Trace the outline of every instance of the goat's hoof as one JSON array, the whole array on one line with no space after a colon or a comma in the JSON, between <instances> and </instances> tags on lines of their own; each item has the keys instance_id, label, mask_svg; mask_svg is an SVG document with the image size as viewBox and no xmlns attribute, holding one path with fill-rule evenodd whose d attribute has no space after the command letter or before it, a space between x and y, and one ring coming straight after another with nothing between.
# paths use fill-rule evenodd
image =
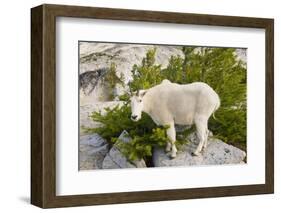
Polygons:
<instances>
[{"instance_id":1,"label":"goat's hoof","mask_svg":"<svg viewBox=\"0 0 281 213\"><path fill-rule=\"evenodd\" d=\"M170 158L172 159L176 158L176 153L171 153Z\"/></svg>"},{"instance_id":2,"label":"goat's hoof","mask_svg":"<svg viewBox=\"0 0 281 213\"><path fill-rule=\"evenodd\" d=\"M166 154L167 153L171 151L171 148L168 149L167 147L165 150Z\"/></svg>"},{"instance_id":3,"label":"goat's hoof","mask_svg":"<svg viewBox=\"0 0 281 213\"><path fill-rule=\"evenodd\" d=\"M206 150L208 146L208 144L205 145L201 148L204 150Z\"/></svg>"},{"instance_id":4,"label":"goat's hoof","mask_svg":"<svg viewBox=\"0 0 281 213\"><path fill-rule=\"evenodd\" d=\"M192 156L199 156L201 154L198 152L192 152L192 154L191 152Z\"/></svg>"}]
</instances>

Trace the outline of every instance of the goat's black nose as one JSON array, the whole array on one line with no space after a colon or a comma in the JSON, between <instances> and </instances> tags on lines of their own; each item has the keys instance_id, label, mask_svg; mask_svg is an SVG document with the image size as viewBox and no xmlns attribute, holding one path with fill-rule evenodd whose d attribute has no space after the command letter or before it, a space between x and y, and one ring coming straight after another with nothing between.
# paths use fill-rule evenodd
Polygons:
<instances>
[{"instance_id":1,"label":"goat's black nose","mask_svg":"<svg viewBox=\"0 0 281 213\"><path fill-rule=\"evenodd\" d=\"M131 117L132 119L136 119L138 117L136 115L132 115Z\"/></svg>"}]
</instances>

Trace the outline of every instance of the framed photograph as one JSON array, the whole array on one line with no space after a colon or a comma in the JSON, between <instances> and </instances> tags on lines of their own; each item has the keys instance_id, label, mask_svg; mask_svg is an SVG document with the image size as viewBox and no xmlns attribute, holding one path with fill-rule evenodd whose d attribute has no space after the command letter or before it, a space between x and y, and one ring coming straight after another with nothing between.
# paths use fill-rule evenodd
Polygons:
<instances>
[{"instance_id":1,"label":"framed photograph","mask_svg":"<svg viewBox=\"0 0 281 213\"><path fill-rule=\"evenodd\" d=\"M138 202L274 193L274 19L163 12L56 5L42 5L31 9L31 166L31 204L44 208Z\"/></svg>"}]
</instances>

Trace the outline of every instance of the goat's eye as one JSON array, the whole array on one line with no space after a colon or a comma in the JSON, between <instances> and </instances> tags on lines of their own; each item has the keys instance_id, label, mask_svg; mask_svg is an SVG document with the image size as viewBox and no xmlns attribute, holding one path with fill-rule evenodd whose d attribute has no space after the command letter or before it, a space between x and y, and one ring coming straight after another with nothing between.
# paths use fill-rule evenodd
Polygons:
<instances>
[{"instance_id":1,"label":"goat's eye","mask_svg":"<svg viewBox=\"0 0 281 213\"><path fill-rule=\"evenodd\" d=\"M142 102L142 100L139 100L139 102Z\"/></svg>"}]
</instances>

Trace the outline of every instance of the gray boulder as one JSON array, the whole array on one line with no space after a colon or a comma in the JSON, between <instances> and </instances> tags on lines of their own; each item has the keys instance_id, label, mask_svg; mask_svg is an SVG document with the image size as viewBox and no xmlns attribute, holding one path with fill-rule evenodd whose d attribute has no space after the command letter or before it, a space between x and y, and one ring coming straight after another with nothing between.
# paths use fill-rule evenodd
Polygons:
<instances>
[{"instance_id":1,"label":"gray boulder","mask_svg":"<svg viewBox=\"0 0 281 213\"><path fill-rule=\"evenodd\" d=\"M159 148L155 148L153 154L153 162L155 167L159 167L182 166L205 165L212 165L233 164L243 164L246 156L245 152L231 145L225 143L218 139L212 138L208 138L208 145L206 149L202 151L201 156L193 156L192 154L198 145L198 141L195 133L193 133L188 136L189 143L181 147L178 152L176 158L172 159L165 153L164 149Z\"/></svg>"},{"instance_id":2,"label":"gray boulder","mask_svg":"<svg viewBox=\"0 0 281 213\"><path fill-rule=\"evenodd\" d=\"M107 169L126 168L144 168L147 166L146 165L143 159L132 161L134 162L129 161L122 153L119 149L118 146L119 145L114 145L107 154L103 161L102 166L103 169ZM128 135L128 133L125 129L121 134L118 139L120 142L118 143L128 143L132 140L131 139Z\"/></svg>"},{"instance_id":3,"label":"gray boulder","mask_svg":"<svg viewBox=\"0 0 281 213\"><path fill-rule=\"evenodd\" d=\"M109 146L106 140L101 137L97 134L92 134L94 135L85 135L80 137L79 152L79 169L82 170L101 169L102 167L102 163L103 161L105 156L109 150Z\"/></svg>"},{"instance_id":4,"label":"gray boulder","mask_svg":"<svg viewBox=\"0 0 281 213\"><path fill-rule=\"evenodd\" d=\"M109 108L111 109L117 106L117 105L121 107L124 103L125 102L119 101L110 101L108 102L97 102L90 104L82 105L84 104L80 103L80 114L79 112L80 118L80 125L81 129L80 132L82 135L84 134L83 127L90 128L95 128L100 126L101 124L97 122L94 122L90 117L90 116L93 112L97 112L99 111L103 114L105 114L105 108Z\"/></svg>"}]
</instances>

